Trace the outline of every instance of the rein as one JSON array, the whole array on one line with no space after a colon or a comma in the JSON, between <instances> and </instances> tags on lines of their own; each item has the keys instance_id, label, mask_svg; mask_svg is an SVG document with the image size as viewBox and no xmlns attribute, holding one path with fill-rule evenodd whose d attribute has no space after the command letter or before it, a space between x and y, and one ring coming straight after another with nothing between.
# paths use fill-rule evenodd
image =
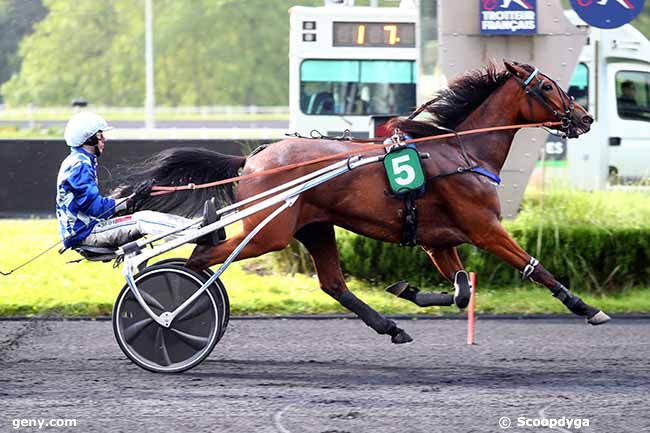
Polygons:
<instances>
[{"instance_id":1,"label":"rein","mask_svg":"<svg viewBox=\"0 0 650 433\"><path fill-rule=\"evenodd\" d=\"M297 168L352 156L361 152L383 149L394 146L394 143L382 144L367 144L351 141L352 144L363 144L352 150L322 157L311 160L274 168L231 178L208 183L200 184L189 183L181 186L153 186L150 196L157 196L180 191L209 188L240 181L287 171ZM434 141L453 137L457 138L461 136L478 134L482 133L536 127L553 127L562 126L564 122L538 122L538 123L510 125L481 128L451 133L432 136L428 136L401 141L401 144L413 144L429 141Z\"/></svg>"}]
</instances>

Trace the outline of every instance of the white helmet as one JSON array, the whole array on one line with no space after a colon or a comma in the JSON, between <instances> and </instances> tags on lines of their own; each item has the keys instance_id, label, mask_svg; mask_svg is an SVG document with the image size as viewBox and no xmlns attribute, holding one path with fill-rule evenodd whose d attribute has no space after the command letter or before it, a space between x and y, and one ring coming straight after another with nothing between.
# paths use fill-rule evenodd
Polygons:
<instances>
[{"instance_id":1,"label":"white helmet","mask_svg":"<svg viewBox=\"0 0 650 433\"><path fill-rule=\"evenodd\" d=\"M65 128L64 137L67 145L71 147L77 147L81 146L91 137L99 131L106 131L112 129L102 117L94 113L86 112L80 112L82 113L75 114L68 122Z\"/></svg>"}]
</instances>

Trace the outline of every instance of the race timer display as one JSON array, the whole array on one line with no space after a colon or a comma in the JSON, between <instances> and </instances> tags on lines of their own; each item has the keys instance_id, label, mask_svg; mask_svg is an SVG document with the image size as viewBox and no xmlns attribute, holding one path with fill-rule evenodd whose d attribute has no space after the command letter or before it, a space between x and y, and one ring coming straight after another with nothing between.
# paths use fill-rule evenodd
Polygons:
<instances>
[{"instance_id":1,"label":"race timer display","mask_svg":"<svg viewBox=\"0 0 650 433\"><path fill-rule=\"evenodd\" d=\"M415 23L387 23L371 22L333 22L333 46L362 47L415 47Z\"/></svg>"}]
</instances>

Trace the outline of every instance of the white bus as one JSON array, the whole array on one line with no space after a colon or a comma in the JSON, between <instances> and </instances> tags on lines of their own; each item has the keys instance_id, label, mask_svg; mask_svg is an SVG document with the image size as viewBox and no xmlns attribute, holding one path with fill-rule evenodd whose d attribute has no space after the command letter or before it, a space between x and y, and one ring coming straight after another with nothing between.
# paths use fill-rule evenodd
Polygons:
<instances>
[{"instance_id":1,"label":"white bus","mask_svg":"<svg viewBox=\"0 0 650 433\"><path fill-rule=\"evenodd\" d=\"M592 132L569 144L568 158L571 180L574 185L587 189L599 188L603 185L592 181L606 173L624 180L638 180L650 177L650 42L630 24L606 31L589 27L589 44L582 50L580 67L585 71L581 86L588 97L587 105L596 118ZM568 17L577 25L587 26L573 12Z\"/></svg>"},{"instance_id":2,"label":"white bus","mask_svg":"<svg viewBox=\"0 0 650 433\"><path fill-rule=\"evenodd\" d=\"M572 186L582 189L590 190L604 188L609 174L610 181L637 181L650 178L650 42L630 24L615 29L603 30L589 27L572 11L567 11L566 15L573 24L586 28L589 38L587 44L580 53L580 61L571 79L569 93L596 117L591 132L567 143L553 138L547 144L546 153L554 159L566 159L568 163L568 176Z\"/></svg>"},{"instance_id":3,"label":"white bus","mask_svg":"<svg viewBox=\"0 0 650 433\"><path fill-rule=\"evenodd\" d=\"M308 135L314 128L324 135L338 136L348 129L356 137L368 137L371 116L407 115L416 105L416 86L418 79L418 35L417 22L418 10L414 7L357 7L333 5L327 5L322 7L307 7L295 6L290 9L290 125L290 131Z\"/></svg>"}]
</instances>

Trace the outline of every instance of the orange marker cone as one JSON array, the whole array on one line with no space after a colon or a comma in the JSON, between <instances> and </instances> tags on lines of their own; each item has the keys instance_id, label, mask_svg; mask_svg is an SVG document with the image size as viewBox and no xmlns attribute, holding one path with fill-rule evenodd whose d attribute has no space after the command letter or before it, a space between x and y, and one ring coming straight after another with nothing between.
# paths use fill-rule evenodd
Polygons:
<instances>
[{"instance_id":1,"label":"orange marker cone","mask_svg":"<svg viewBox=\"0 0 650 433\"><path fill-rule=\"evenodd\" d=\"M475 304L476 282L476 275L474 272L470 272L470 280L472 288L471 293L470 301L468 307L468 318L467 341L468 345L475 345Z\"/></svg>"}]
</instances>

